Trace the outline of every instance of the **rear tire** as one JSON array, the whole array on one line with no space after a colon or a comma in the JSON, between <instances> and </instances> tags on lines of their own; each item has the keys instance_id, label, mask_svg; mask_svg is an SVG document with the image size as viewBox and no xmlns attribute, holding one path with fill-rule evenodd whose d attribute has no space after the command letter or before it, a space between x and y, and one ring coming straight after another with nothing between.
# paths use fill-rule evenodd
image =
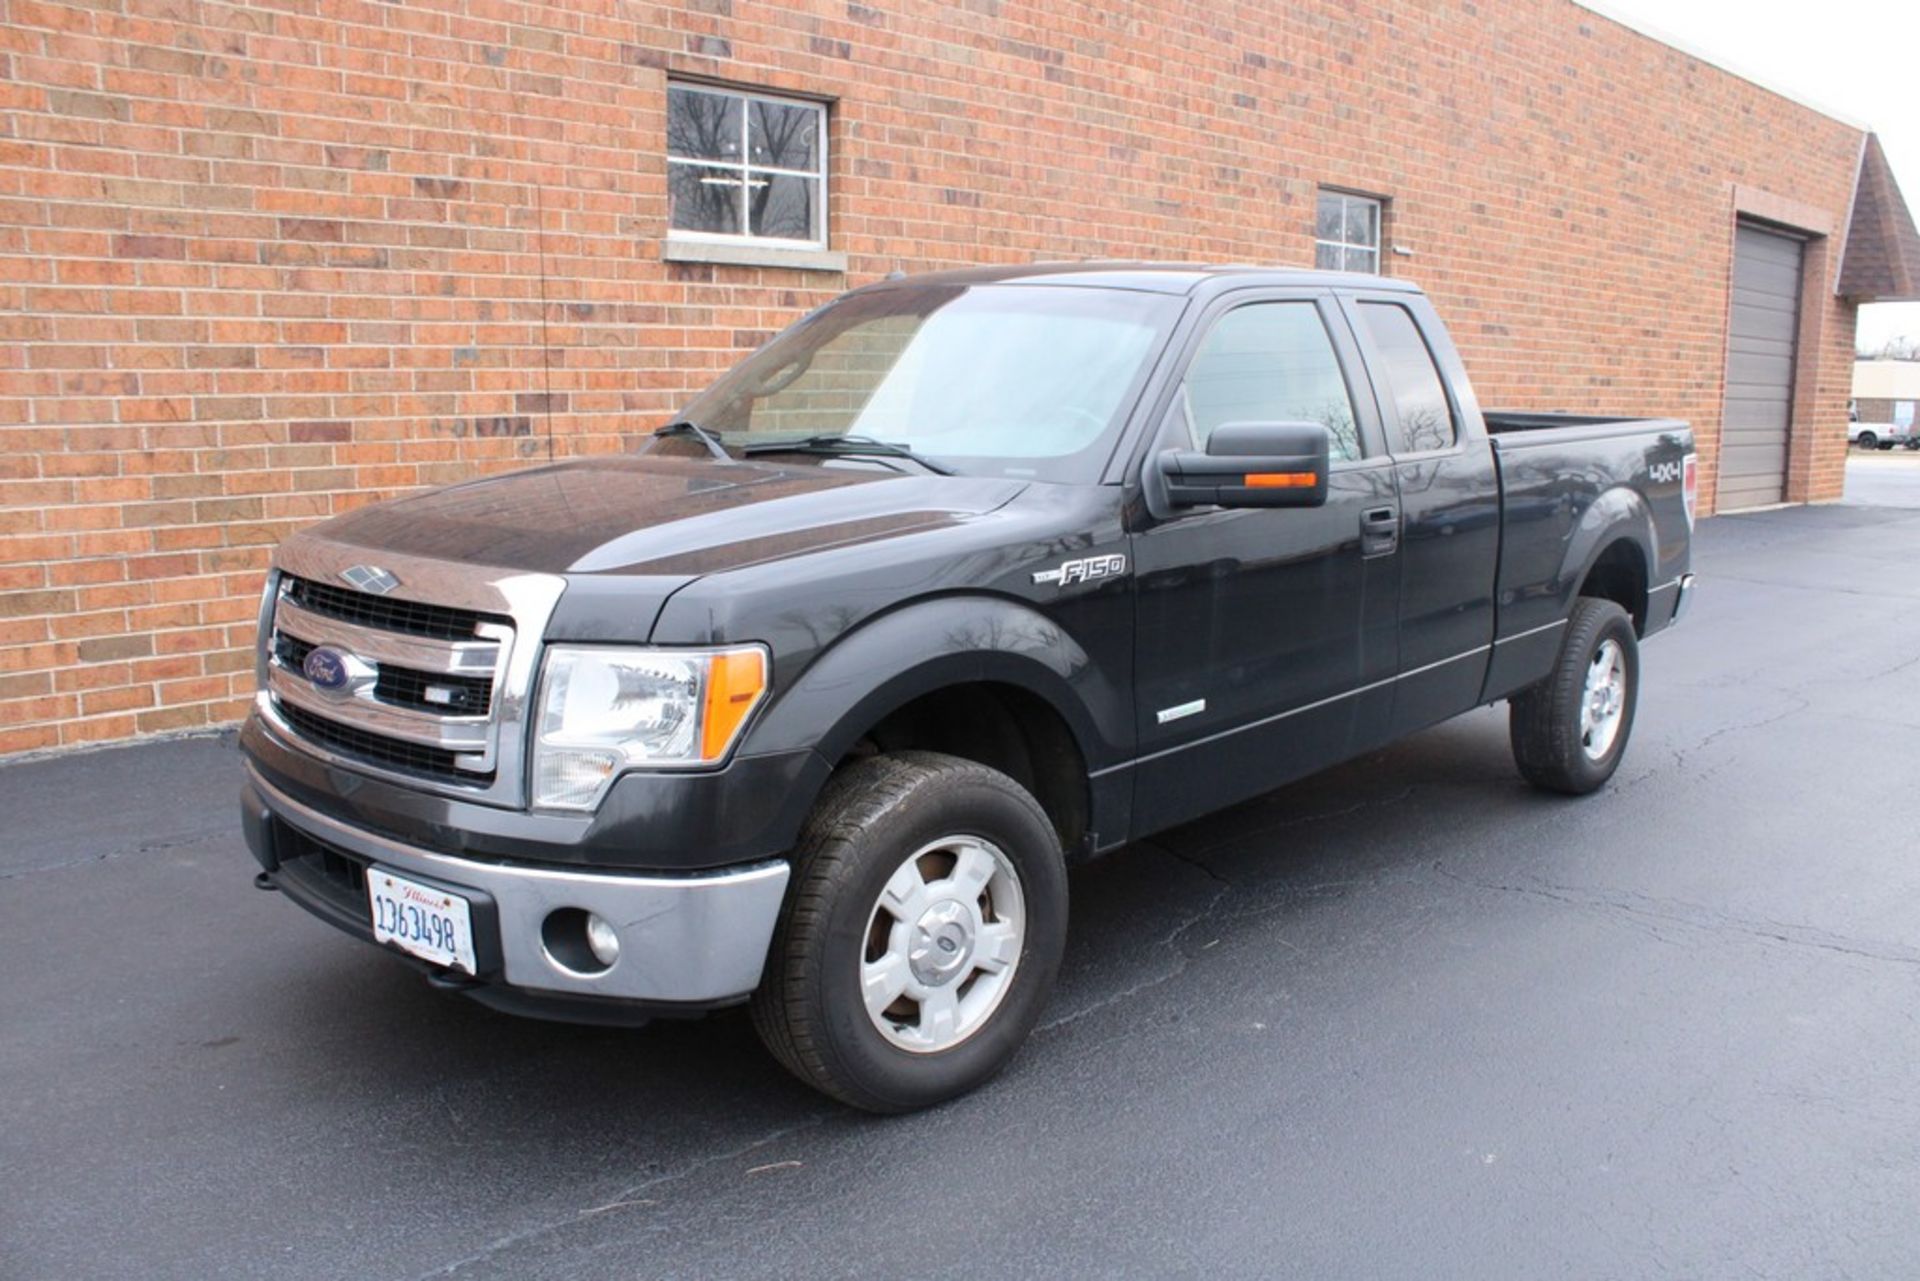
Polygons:
<instances>
[{"instance_id":1,"label":"rear tire","mask_svg":"<svg viewBox=\"0 0 1920 1281\"><path fill-rule=\"evenodd\" d=\"M1877 436L1871 432L1861 432L1856 439L1856 445L1863 450L1872 450L1877 449L1879 444Z\"/></svg>"},{"instance_id":2,"label":"rear tire","mask_svg":"<svg viewBox=\"0 0 1920 1281\"><path fill-rule=\"evenodd\" d=\"M793 880L780 916L764 977L750 1005L754 1026L771 1053L801 1080L853 1107L886 1114L928 1107L976 1088L1004 1068L1027 1038L1051 993L1062 955L1067 922L1067 877L1058 835L1036 800L1005 774L958 758L925 751L864 758L843 767L829 782L795 850Z\"/></svg>"},{"instance_id":3,"label":"rear tire","mask_svg":"<svg viewBox=\"0 0 1920 1281\"><path fill-rule=\"evenodd\" d=\"M1636 707L1639 671L1636 634L1629 614L1613 601L1584 597L1577 599L1555 665L1547 678L1513 697L1510 704L1510 735L1514 759L1522 776L1536 787L1569 795L1587 795L1604 785L1617 769L1629 739Z\"/></svg>"}]
</instances>

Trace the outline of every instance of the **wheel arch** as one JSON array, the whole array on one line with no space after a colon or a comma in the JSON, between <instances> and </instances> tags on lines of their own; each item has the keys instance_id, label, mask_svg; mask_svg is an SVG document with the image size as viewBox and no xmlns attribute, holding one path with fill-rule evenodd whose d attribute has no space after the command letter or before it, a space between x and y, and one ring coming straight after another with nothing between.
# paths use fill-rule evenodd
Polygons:
<instances>
[{"instance_id":1,"label":"wheel arch","mask_svg":"<svg viewBox=\"0 0 1920 1281\"><path fill-rule=\"evenodd\" d=\"M1652 566L1658 563L1657 531L1645 499L1636 491L1620 485L1601 494L1584 515L1566 554L1566 580L1573 585L1566 602L1567 611L1580 596L1607 599L1621 605L1631 617L1637 635L1644 636L1648 625Z\"/></svg>"},{"instance_id":2,"label":"wheel arch","mask_svg":"<svg viewBox=\"0 0 1920 1281\"><path fill-rule=\"evenodd\" d=\"M741 747L751 753L811 748L831 770L860 754L909 749L941 751L999 769L1029 789L1046 809L1071 857L1123 839L1130 792L1093 774L1121 757L1117 734L1128 722L1123 689L1097 668L1083 646L1055 622L1025 604L995 597L959 596L907 606L864 624L825 649L771 704ZM794 813L810 812L827 773Z\"/></svg>"}]
</instances>

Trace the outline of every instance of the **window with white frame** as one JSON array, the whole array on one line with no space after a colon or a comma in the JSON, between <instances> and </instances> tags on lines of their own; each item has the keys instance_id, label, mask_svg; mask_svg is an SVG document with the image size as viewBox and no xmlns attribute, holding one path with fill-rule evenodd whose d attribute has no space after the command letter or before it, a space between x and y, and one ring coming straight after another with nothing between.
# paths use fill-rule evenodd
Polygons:
<instances>
[{"instance_id":1,"label":"window with white frame","mask_svg":"<svg viewBox=\"0 0 1920 1281\"><path fill-rule=\"evenodd\" d=\"M1316 264L1319 269L1371 273L1379 273L1382 217L1382 201L1371 198L1323 188L1318 197L1315 234Z\"/></svg>"},{"instance_id":2,"label":"window with white frame","mask_svg":"<svg viewBox=\"0 0 1920 1281\"><path fill-rule=\"evenodd\" d=\"M671 83L668 89L668 172L670 236L675 239L762 243L811 248L826 247L826 107L821 103L688 83Z\"/></svg>"}]
</instances>

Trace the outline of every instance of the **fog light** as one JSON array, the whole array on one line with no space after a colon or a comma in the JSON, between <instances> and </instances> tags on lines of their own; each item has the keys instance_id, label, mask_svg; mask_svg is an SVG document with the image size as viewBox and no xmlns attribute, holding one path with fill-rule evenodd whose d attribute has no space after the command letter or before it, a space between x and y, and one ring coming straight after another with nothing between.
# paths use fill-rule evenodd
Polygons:
<instances>
[{"instance_id":1,"label":"fog light","mask_svg":"<svg viewBox=\"0 0 1920 1281\"><path fill-rule=\"evenodd\" d=\"M620 946L618 936L611 924L596 914L588 913L585 932L588 946L594 957L605 967L611 967L619 958Z\"/></svg>"},{"instance_id":2,"label":"fog light","mask_svg":"<svg viewBox=\"0 0 1920 1281\"><path fill-rule=\"evenodd\" d=\"M592 977L607 972L618 959L620 946L617 934L612 924L598 915L580 908L567 907L554 910L546 917L541 929L542 942L549 961L565 973L580 977Z\"/></svg>"}]
</instances>

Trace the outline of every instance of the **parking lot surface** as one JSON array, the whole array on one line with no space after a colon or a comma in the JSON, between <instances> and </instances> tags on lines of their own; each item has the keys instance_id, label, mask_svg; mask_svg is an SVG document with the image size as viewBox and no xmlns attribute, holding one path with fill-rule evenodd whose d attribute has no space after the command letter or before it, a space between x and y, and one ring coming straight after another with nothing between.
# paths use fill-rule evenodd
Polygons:
<instances>
[{"instance_id":1,"label":"parking lot surface","mask_svg":"<svg viewBox=\"0 0 1920 1281\"><path fill-rule=\"evenodd\" d=\"M1042 1028L1008 1074L979 1093L923 1115L879 1121L828 1104L779 1072L739 1016L620 1032L517 1021L429 990L405 967L254 890L234 811L240 765L223 738L152 744L0 768L0 1277L1581 1276L1913 1277L1920 1231L1920 466L1856 461L1847 505L1719 518L1700 527L1695 612L1646 649L1639 719L1623 770L1605 792L1578 802L1529 792L1509 763L1504 708L1485 710L1076 872L1065 979Z\"/></svg>"}]
</instances>

